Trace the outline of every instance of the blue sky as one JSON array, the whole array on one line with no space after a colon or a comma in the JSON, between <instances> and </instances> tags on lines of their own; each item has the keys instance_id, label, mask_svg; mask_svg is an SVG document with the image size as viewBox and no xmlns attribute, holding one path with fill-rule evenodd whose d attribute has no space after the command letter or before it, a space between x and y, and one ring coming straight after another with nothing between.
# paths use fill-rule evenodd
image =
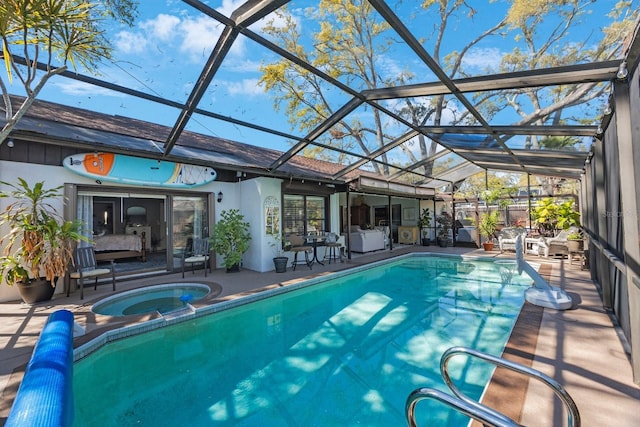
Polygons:
<instances>
[{"instance_id":1,"label":"blue sky","mask_svg":"<svg viewBox=\"0 0 640 427\"><path fill-rule=\"evenodd\" d=\"M110 25L109 35L114 47L114 62L103 66L99 78L174 101L185 102L223 26L178 0L141 0L140 16L133 28ZM271 126L283 132L294 133L283 114L274 111L272 98L258 85L260 65L278 59L273 53L240 35L199 106L222 115L265 126ZM42 99L116 115L131 117L171 126L179 114L177 110L64 78L54 78L40 95ZM477 35L504 14L506 1L469 0L479 13L472 18L463 15L451 23L442 55L461 47L464 42ZM195 115L187 128L194 131L285 151L291 146L284 138ZM411 70L415 75L413 83L436 81L433 73L401 43L379 58L380 69L390 76L403 70ZM489 38L469 53L465 63L468 71L480 75L499 63L501 57L513 47L513 36ZM394 6L394 10L424 43L425 48L432 54L435 15L418 7L419 2L409 0ZM584 25L572 33L574 43L597 41L600 29L608 23L603 18L614 4L614 0L597 0ZM305 34L317 29L316 1L290 2L289 9ZM211 7L228 16L242 1L223 0L207 2ZM333 89L331 101L337 108L351 97ZM516 116L504 114L497 117L495 124L506 125L516 120ZM363 122L370 117L370 109L362 107L355 112ZM263 23L259 22L250 28L259 34ZM10 92L21 93L14 80ZM547 29L552 28L555 22L548 20Z\"/></svg>"}]
</instances>

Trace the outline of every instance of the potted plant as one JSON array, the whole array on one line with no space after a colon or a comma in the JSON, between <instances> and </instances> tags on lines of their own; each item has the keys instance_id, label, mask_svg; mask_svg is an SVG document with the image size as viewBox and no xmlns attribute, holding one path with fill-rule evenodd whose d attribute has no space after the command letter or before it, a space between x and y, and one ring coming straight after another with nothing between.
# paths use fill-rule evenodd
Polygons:
<instances>
[{"instance_id":1,"label":"potted plant","mask_svg":"<svg viewBox=\"0 0 640 427\"><path fill-rule=\"evenodd\" d=\"M497 210L492 212L488 212L483 215L478 223L478 229L481 234L482 235L486 236L487 240L483 243L483 247L485 251L492 251L494 243L493 242L494 233L496 232L498 223L498 214Z\"/></svg>"},{"instance_id":2,"label":"potted plant","mask_svg":"<svg viewBox=\"0 0 640 427\"><path fill-rule=\"evenodd\" d=\"M567 237L567 248L569 252L578 252L583 250L584 244L583 236L577 228L575 232L570 233Z\"/></svg>"},{"instance_id":3,"label":"potted plant","mask_svg":"<svg viewBox=\"0 0 640 427\"><path fill-rule=\"evenodd\" d=\"M452 216L447 211L443 211L436 217L436 221L438 225L438 245L441 247L445 247L450 244L449 231L453 223Z\"/></svg>"},{"instance_id":4,"label":"potted plant","mask_svg":"<svg viewBox=\"0 0 640 427\"><path fill-rule=\"evenodd\" d=\"M540 230L541 234L553 236L556 225L558 220L557 215L558 205L554 202L552 198L545 198L538 201L536 205L531 211L532 218L537 224Z\"/></svg>"},{"instance_id":5,"label":"potted plant","mask_svg":"<svg viewBox=\"0 0 640 427\"><path fill-rule=\"evenodd\" d=\"M572 226L578 226L580 219L580 213L574 210L574 200L568 200L561 203L557 203L551 198L546 198L538 202L538 203L532 211L532 217L547 235L554 235L556 230L565 230Z\"/></svg>"},{"instance_id":6,"label":"potted plant","mask_svg":"<svg viewBox=\"0 0 640 427\"><path fill-rule=\"evenodd\" d=\"M558 205L556 213L557 215L557 221L556 225L558 230L565 230L573 226L578 226L580 221L580 213L574 209L574 200L568 200Z\"/></svg>"},{"instance_id":7,"label":"potted plant","mask_svg":"<svg viewBox=\"0 0 640 427\"><path fill-rule=\"evenodd\" d=\"M275 271L277 273L282 273L286 272L287 264L289 260L287 256L285 256L285 249L288 245L288 242L282 242L282 236L278 234L274 234L272 236L273 240L269 243L274 252L274 257L273 259Z\"/></svg>"},{"instance_id":8,"label":"potted plant","mask_svg":"<svg viewBox=\"0 0 640 427\"><path fill-rule=\"evenodd\" d=\"M418 222L421 232L421 238L423 246L430 246L429 229L431 225L431 214L429 208L424 208L419 218Z\"/></svg>"},{"instance_id":9,"label":"potted plant","mask_svg":"<svg viewBox=\"0 0 640 427\"><path fill-rule=\"evenodd\" d=\"M223 257L223 263L228 272L239 271L239 267L241 262L243 253L249 249L249 244L251 237L249 230L251 225L244 220L244 216L236 209L232 209L221 212L221 219L217 222L213 228L213 233L211 239L212 245L215 252Z\"/></svg>"},{"instance_id":10,"label":"potted plant","mask_svg":"<svg viewBox=\"0 0 640 427\"><path fill-rule=\"evenodd\" d=\"M0 216L0 224L10 228L0 240L0 245L4 247L0 262L0 277L9 285L16 284L23 300L27 303L32 303L49 300L53 296L57 280L65 275L69 265L73 263L73 246L79 240L90 241L80 234L81 221L64 221L49 202L62 196L60 192L62 186L48 189L44 189L44 182L37 182L31 187L23 178L18 178L17 185L1 181L0 184L9 188L0 193L0 197L5 197L13 199Z\"/></svg>"}]
</instances>

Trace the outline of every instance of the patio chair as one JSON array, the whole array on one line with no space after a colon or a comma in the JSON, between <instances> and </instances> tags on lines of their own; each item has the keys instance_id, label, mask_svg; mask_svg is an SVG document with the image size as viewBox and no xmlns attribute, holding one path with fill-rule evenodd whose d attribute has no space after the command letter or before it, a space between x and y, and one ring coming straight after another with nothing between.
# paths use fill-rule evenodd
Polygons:
<instances>
[{"instance_id":1,"label":"patio chair","mask_svg":"<svg viewBox=\"0 0 640 427\"><path fill-rule=\"evenodd\" d=\"M309 258L309 254L313 252L313 247L307 244L306 240L303 236L295 235L289 235L288 239L291 244L291 250L294 254L292 265L294 272L298 263L302 263L302 261L298 261L298 254L303 251L305 258L304 263L312 270L312 262Z\"/></svg>"},{"instance_id":2,"label":"patio chair","mask_svg":"<svg viewBox=\"0 0 640 427\"><path fill-rule=\"evenodd\" d=\"M569 229L563 230L556 236L551 238L540 238L540 244L541 250L545 257L556 256L563 256L569 255L568 242L568 236L572 234L580 231L579 227L572 226Z\"/></svg>"},{"instance_id":3,"label":"patio chair","mask_svg":"<svg viewBox=\"0 0 640 427\"><path fill-rule=\"evenodd\" d=\"M518 234L522 236L521 243L523 246L524 244L527 232L526 230L520 227L505 227L499 232L498 236L498 240L499 248L501 253L507 250L517 251L516 243Z\"/></svg>"},{"instance_id":4,"label":"patio chair","mask_svg":"<svg viewBox=\"0 0 640 427\"><path fill-rule=\"evenodd\" d=\"M195 238L192 240L191 251L184 250L182 258L182 277L184 279L185 265L189 264L191 267L192 273L195 274L195 264L203 264L205 277L207 277L207 268L210 268L210 243L209 238Z\"/></svg>"},{"instance_id":5,"label":"patio chair","mask_svg":"<svg viewBox=\"0 0 640 427\"><path fill-rule=\"evenodd\" d=\"M75 249L74 253L75 271L69 274L69 278L76 280L76 287L80 286L80 298L83 300L84 280L88 278L94 278L94 290L97 289L98 278L104 276L111 275L112 287L113 291L116 291L115 279L114 260L109 260L111 264L107 267L98 267L93 247L83 247ZM71 285L67 290L67 298L69 295Z\"/></svg>"},{"instance_id":6,"label":"patio chair","mask_svg":"<svg viewBox=\"0 0 640 427\"><path fill-rule=\"evenodd\" d=\"M325 253L323 261L327 260L330 264L332 260L342 262L342 244L339 240L338 236L334 233L330 233L326 236L325 245Z\"/></svg>"}]
</instances>

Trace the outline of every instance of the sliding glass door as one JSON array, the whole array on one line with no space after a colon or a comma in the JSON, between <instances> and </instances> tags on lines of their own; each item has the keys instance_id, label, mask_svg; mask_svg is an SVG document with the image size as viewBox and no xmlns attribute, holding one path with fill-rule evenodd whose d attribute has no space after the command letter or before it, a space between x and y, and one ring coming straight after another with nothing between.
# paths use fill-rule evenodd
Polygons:
<instances>
[{"instance_id":1,"label":"sliding glass door","mask_svg":"<svg viewBox=\"0 0 640 427\"><path fill-rule=\"evenodd\" d=\"M196 237L208 237L213 199L211 193L193 193L164 191L160 192L152 189L114 187L110 188L67 184L64 189L69 203L65 215L82 220L85 226L83 231L95 246L97 241L102 240L113 242L118 240L118 236L133 234L144 235L143 256L125 256L131 248L109 247L102 256L105 260L111 255L116 261L116 271L119 275L154 270L173 270L180 269L182 254L190 249L190 244Z\"/></svg>"},{"instance_id":2,"label":"sliding glass door","mask_svg":"<svg viewBox=\"0 0 640 427\"><path fill-rule=\"evenodd\" d=\"M209 231L208 198L205 196L172 196L171 229L171 237L173 244L173 268L180 268L182 255L186 252L188 254L191 249L191 244L194 238L209 237Z\"/></svg>"}]
</instances>

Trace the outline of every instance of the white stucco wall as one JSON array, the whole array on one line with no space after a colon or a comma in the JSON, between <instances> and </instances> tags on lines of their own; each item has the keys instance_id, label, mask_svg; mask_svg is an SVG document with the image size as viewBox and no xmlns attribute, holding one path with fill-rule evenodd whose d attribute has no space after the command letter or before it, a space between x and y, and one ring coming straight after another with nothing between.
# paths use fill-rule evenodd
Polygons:
<instances>
[{"instance_id":1,"label":"white stucco wall","mask_svg":"<svg viewBox=\"0 0 640 427\"><path fill-rule=\"evenodd\" d=\"M258 178L241 182L241 188L242 196L240 208L248 221L251 225L251 231L252 239L250 248L243 258L243 267L260 272L270 271L274 269L273 261L274 253L270 243L274 241L270 236L266 235L266 222L264 204L265 199L270 196L276 198L276 200L281 201L281 180L270 178ZM280 221L282 220L282 205L280 205ZM282 225L280 222L280 230Z\"/></svg>"},{"instance_id":2,"label":"white stucco wall","mask_svg":"<svg viewBox=\"0 0 640 427\"><path fill-rule=\"evenodd\" d=\"M275 254L270 244L273 240L265 234L265 214L263 206L266 198L272 196L281 202L281 180L270 178L256 178L235 183L218 183L219 188L215 191L222 191L224 195L222 203L215 203L215 221L220 220L222 210L238 209L250 226L250 233L252 237L249 250L243 255L242 268L248 269L260 272L270 271L274 269L272 258ZM216 265L220 268L223 264L223 258L216 255Z\"/></svg>"}]
</instances>

